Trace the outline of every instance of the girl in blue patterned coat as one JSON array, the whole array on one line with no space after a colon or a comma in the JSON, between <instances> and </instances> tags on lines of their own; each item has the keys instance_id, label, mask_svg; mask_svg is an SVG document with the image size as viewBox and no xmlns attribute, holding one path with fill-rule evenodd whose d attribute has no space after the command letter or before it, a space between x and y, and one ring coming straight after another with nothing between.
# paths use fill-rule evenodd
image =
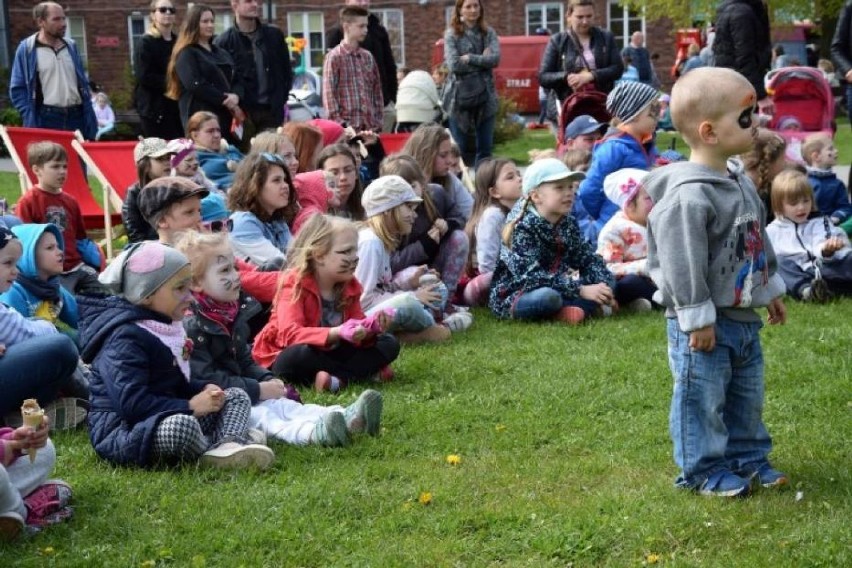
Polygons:
<instances>
[{"instance_id":1,"label":"girl in blue patterned coat","mask_svg":"<svg viewBox=\"0 0 852 568\"><path fill-rule=\"evenodd\" d=\"M526 171L523 178L522 197L511 213L503 234L503 244L492 281L489 306L498 317L521 319L552 319L576 324L596 314L609 314L614 303L615 280L602 259L582 237L576 222L570 213L574 200L574 181L584 178L582 173L570 171L560 160L549 158L535 161ZM573 276L575 269L580 274L578 279Z\"/></svg>"}]
</instances>

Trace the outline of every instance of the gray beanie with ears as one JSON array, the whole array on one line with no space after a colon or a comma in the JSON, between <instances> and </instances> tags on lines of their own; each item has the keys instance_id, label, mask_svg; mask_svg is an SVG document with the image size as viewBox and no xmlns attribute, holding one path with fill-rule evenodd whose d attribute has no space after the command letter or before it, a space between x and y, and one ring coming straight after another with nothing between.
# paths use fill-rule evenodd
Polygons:
<instances>
[{"instance_id":1,"label":"gray beanie with ears","mask_svg":"<svg viewBox=\"0 0 852 568\"><path fill-rule=\"evenodd\" d=\"M190 264L186 256L172 247L155 241L145 241L131 246L116 257L99 277L99 281L114 294L123 297L131 303L137 304L154 293L173 276L184 267Z\"/></svg>"}]
</instances>

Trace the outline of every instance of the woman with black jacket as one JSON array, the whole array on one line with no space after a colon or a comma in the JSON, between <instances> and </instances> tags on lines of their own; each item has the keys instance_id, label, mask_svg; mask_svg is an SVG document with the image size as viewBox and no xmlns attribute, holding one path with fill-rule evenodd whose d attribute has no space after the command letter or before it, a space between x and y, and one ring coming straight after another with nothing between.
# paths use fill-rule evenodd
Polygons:
<instances>
[{"instance_id":1,"label":"woman with black jacket","mask_svg":"<svg viewBox=\"0 0 852 568\"><path fill-rule=\"evenodd\" d=\"M171 0L153 0L150 7L151 28L142 36L139 48L135 54L134 68L136 83L134 97L135 107L140 118L143 137L156 137L168 140L183 137L177 102L165 96L167 69L175 42L175 36L172 30L175 19L175 8Z\"/></svg>"},{"instance_id":2,"label":"woman with black jacket","mask_svg":"<svg viewBox=\"0 0 852 568\"><path fill-rule=\"evenodd\" d=\"M621 56L612 33L592 25L595 14L594 0L569 0L566 7L566 16L567 30L552 36L544 52L539 71L539 82L542 87L553 90L558 98L560 104L569 96L578 90L588 89L590 85L595 90L607 93L612 90L615 81L622 75L623 67Z\"/></svg>"}]
</instances>

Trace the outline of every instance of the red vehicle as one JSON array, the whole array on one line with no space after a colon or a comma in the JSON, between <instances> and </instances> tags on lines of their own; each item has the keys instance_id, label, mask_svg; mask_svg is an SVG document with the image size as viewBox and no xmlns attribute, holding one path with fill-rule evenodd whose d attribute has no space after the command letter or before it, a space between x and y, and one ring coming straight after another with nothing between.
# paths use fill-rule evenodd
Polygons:
<instances>
[{"instance_id":1,"label":"red vehicle","mask_svg":"<svg viewBox=\"0 0 852 568\"><path fill-rule=\"evenodd\" d=\"M518 113L537 114L540 110L538 92L539 84L537 75L543 54L549 38L545 36L500 36L501 62L494 70L495 83L498 95L514 99L518 106ZM433 66L444 62L443 39L436 41L434 46L432 60Z\"/></svg>"}]
</instances>

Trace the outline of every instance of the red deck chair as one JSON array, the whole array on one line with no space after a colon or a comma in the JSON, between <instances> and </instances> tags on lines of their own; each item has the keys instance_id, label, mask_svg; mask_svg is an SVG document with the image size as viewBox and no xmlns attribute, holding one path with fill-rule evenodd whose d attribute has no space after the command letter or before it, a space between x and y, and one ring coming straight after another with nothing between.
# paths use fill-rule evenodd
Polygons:
<instances>
[{"instance_id":1,"label":"red deck chair","mask_svg":"<svg viewBox=\"0 0 852 568\"><path fill-rule=\"evenodd\" d=\"M412 133L382 133L378 136L386 155L388 155L402 151L403 148L406 142L410 137Z\"/></svg>"},{"instance_id":2,"label":"red deck chair","mask_svg":"<svg viewBox=\"0 0 852 568\"><path fill-rule=\"evenodd\" d=\"M25 159L27 147L34 142L49 141L57 143L64 147L69 156L67 180L63 190L76 199L80 207L86 229L105 229L107 254L111 258L112 242L112 226L122 224L120 213L109 215L95 200L79 159L75 159L76 153L72 146L75 135L71 132L58 130L0 126L0 133L18 170L23 194L37 182L31 168L27 167ZM110 201L105 194L104 204L109 205Z\"/></svg>"}]
</instances>

